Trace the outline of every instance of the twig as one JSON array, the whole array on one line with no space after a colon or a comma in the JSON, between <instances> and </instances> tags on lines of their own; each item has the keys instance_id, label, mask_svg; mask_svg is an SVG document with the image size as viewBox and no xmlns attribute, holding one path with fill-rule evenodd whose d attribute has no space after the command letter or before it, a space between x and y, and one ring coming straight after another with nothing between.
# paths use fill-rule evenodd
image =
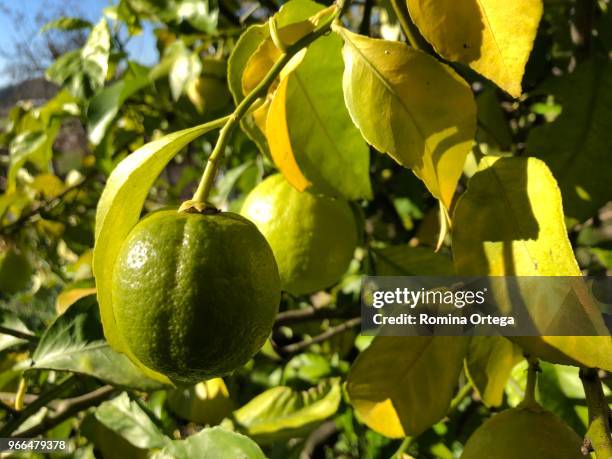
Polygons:
<instances>
[{"instance_id":1,"label":"twig","mask_svg":"<svg viewBox=\"0 0 612 459\"><path fill-rule=\"evenodd\" d=\"M26 340L32 342L36 342L40 339L38 337L32 334L25 332L13 329L8 327L0 326L0 334L9 335L18 338Z\"/></svg>"},{"instance_id":2,"label":"twig","mask_svg":"<svg viewBox=\"0 0 612 459\"><path fill-rule=\"evenodd\" d=\"M589 427L586 436L598 459L608 459L612 458L612 435L610 427L610 410L605 398L600 380L596 369L586 369L582 368L579 374L585 393L589 417Z\"/></svg>"},{"instance_id":3,"label":"twig","mask_svg":"<svg viewBox=\"0 0 612 459\"><path fill-rule=\"evenodd\" d=\"M284 354L291 354L299 352L314 344L320 343L326 341L334 336L344 332L361 324L361 317L355 317L337 326L330 328L324 332L314 337L306 339L302 341L284 346L279 348L279 351Z\"/></svg>"},{"instance_id":4,"label":"twig","mask_svg":"<svg viewBox=\"0 0 612 459\"><path fill-rule=\"evenodd\" d=\"M276 327L292 323L296 323L326 319L341 318L347 318L351 316L347 316L348 311L341 309L334 309L326 307L322 307L318 308L310 306L310 307L299 309L294 309L278 313L274 326Z\"/></svg>"},{"instance_id":5,"label":"twig","mask_svg":"<svg viewBox=\"0 0 612 459\"><path fill-rule=\"evenodd\" d=\"M527 372L527 379L525 391L523 400L521 404L527 406L532 406L537 403L536 396L537 374L541 371L539 365L537 358L526 357L529 365Z\"/></svg>"},{"instance_id":6,"label":"twig","mask_svg":"<svg viewBox=\"0 0 612 459\"><path fill-rule=\"evenodd\" d=\"M394 454L393 453L392 459L400 459L403 457L404 453L410 445L412 442L414 438L408 436L404 438L399 447Z\"/></svg>"},{"instance_id":7,"label":"twig","mask_svg":"<svg viewBox=\"0 0 612 459\"><path fill-rule=\"evenodd\" d=\"M330 420L323 423L313 431L306 439L301 453L300 454L300 459L311 459L314 455L314 453L318 445L322 444L338 431L338 427L334 421Z\"/></svg>"},{"instance_id":8,"label":"twig","mask_svg":"<svg viewBox=\"0 0 612 459\"><path fill-rule=\"evenodd\" d=\"M359 33L363 35L369 35L370 29L371 16L374 0L366 0L364 6L362 18L359 28Z\"/></svg>"},{"instance_id":9,"label":"twig","mask_svg":"<svg viewBox=\"0 0 612 459\"><path fill-rule=\"evenodd\" d=\"M400 24L400 26L409 44L414 48L423 51L428 51L428 45L421 36L415 25L412 21L409 14L405 1L399 0L391 0L391 4Z\"/></svg>"},{"instance_id":10,"label":"twig","mask_svg":"<svg viewBox=\"0 0 612 459\"><path fill-rule=\"evenodd\" d=\"M76 384L78 380L73 374L63 379L60 383L41 395L23 409L18 416L3 426L0 430L0 437L7 437L19 428L27 419L56 398L60 396L71 387Z\"/></svg>"},{"instance_id":11,"label":"twig","mask_svg":"<svg viewBox=\"0 0 612 459\"><path fill-rule=\"evenodd\" d=\"M471 381L467 381L459 390L455 397L451 401L448 412L447 411L447 416L450 416L458 407L465 398L472 392L473 388Z\"/></svg>"},{"instance_id":12,"label":"twig","mask_svg":"<svg viewBox=\"0 0 612 459\"><path fill-rule=\"evenodd\" d=\"M116 390L114 386L106 385L84 395L65 400L58 409L56 413L44 419L39 423L24 431L19 433L19 437L28 438L33 438L51 429L66 420L86 409L95 406L109 398Z\"/></svg>"},{"instance_id":13,"label":"twig","mask_svg":"<svg viewBox=\"0 0 612 459\"><path fill-rule=\"evenodd\" d=\"M219 2L219 11L232 25L236 26L240 26L242 25L240 19L237 17L235 15L223 2Z\"/></svg>"}]
</instances>

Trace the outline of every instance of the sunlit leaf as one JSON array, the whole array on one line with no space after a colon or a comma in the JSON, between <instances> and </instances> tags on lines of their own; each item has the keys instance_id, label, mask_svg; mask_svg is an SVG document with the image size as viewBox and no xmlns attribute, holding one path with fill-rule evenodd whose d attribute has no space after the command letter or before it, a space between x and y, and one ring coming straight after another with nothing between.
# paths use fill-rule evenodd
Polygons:
<instances>
[{"instance_id":1,"label":"sunlit leaf","mask_svg":"<svg viewBox=\"0 0 612 459\"><path fill-rule=\"evenodd\" d=\"M233 413L233 417L240 429L260 443L266 443L305 435L324 420L336 413L341 399L341 391L338 379L325 380L317 386L305 391L295 391L288 387L281 386L270 389L254 398L241 408Z\"/></svg>"},{"instance_id":2,"label":"sunlit leaf","mask_svg":"<svg viewBox=\"0 0 612 459\"><path fill-rule=\"evenodd\" d=\"M360 354L350 371L346 386L350 401L361 419L372 429L386 436L395 438L418 435L443 418L448 411L467 350L468 338L460 337L429 336L409 337L390 337L382 336L376 338L368 348Z\"/></svg>"},{"instance_id":3,"label":"sunlit leaf","mask_svg":"<svg viewBox=\"0 0 612 459\"><path fill-rule=\"evenodd\" d=\"M177 388L168 392L167 400L169 408L179 417L202 425L214 425L219 423L233 411L235 407L233 401L230 397L228 390L222 378L214 378L199 383L193 386L182 388Z\"/></svg>"},{"instance_id":4,"label":"sunlit leaf","mask_svg":"<svg viewBox=\"0 0 612 459\"><path fill-rule=\"evenodd\" d=\"M112 400L102 403L95 411L94 415L98 421L125 439L134 446L142 449L161 448L167 445L171 442L170 438L165 436L142 408L134 401L130 400L128 394L124 392Z\"/></svg>"},{"instance_id":5,"label":"sunlit leaf","mask_svg":"<svg viewBox=\"0 0 612 459\"><path fill-rule=\"evenodd\" d=\"M300 191L310 187L314 191L333 196L341 196L348 199L367 198L371 195L369 179L369 151L352 122L344 105L341 85L343 68L341 57L342 40L334 35L321 38L311 45L299 65L285 76L272 101L266 125L266 133L272 156L277 166L289 182Z\"/></svg>"},{"instance_id":6,"label":"sunlit leaf","mask_svg":"<svg viewBox=\"0 0 612 459\"><path fill-rule=\"evenodd\" d=\"M521 83L526 63L530 54L543 10L542 0L515 0L510 2L495 0L454 1L450 0L429 1L423 0L407 0L410 15L422 34L434 47L437 53L445 59L466 64L495 83L515 98L521 95Z\"/></svg>"},{"instance_id":7,"label":"sunlit leaf","mask_svg":"<svg viewBox=\"0 0 612 459\"><path fill-rule=\"evenodd\" d=\"M74 372L93 376L107 382L121 386L146 390L154 390L163 387L160 383L145 376L126 356L112 350L104 339L101 325L97 312L97 305L94 296L88 296L73 304L63 315L59 316L45 332L32 356L30 370L45 369Z\"/></svg>"},{"instance_id":8,"label":"sunlit leaf","mask_svg":"<svg viewBox=\"0 0 612 459\"><path fill-rule=\"evenodd\" d=\"M92 30L88 39L81 52L82 65L84 72L88 75L92 89L95 90L103 86L108 72L109 64L110 42L110 33L107 21L103 17Z\"/></svg>"},{"instance_id":9,"label":"sunlit leaf","mask_svg":"<svg viewBox=\"0 0 612 459\"><path fill-rule=\"evenodd\" d=\"M20 134L14 138L9 147L10 157L10 166L8 176L8 189L13 191L16 183L17 172L28 162L32 162L37 166L39 170L47 170L52 156L52 146L60 126L57 124L47 130L37 131L27 131Z\"/></svg>"},{"instance_id":10,"label":"sunlit leaf","mask_svg":"<svg viewBox=\"0 0 612 459\"><path fill-rule=\"evenodd\" d=\"M352 118L366 140L381 152L388 154L403 166L411 169L426 185L433 195L449 207L467 155L471 148L476 128L476 108L470 88L452 69L426 54L401 43L375 39L355 34L343 28L337 28L345 43L343 50L345 67L343 84L345 101Z\"/></svg>"},{"instance_id":11,"label":"sunlit leaf","mask_svg":"<svg viewBox=\"0 0 612 459\"><path fill-rule=\"evenodd\" d=\"M220 427L213 427L204 429L197 433L183 440L175 440L160 451L152 455L152 459L181 459L204 458L227 459L243 458L246 459L265 459L265 456L257 444L244 435L226 430Z\"/></svg>"},{"instance_id":12,"label":"sunlit leaf","mask_svg":"<svg viewBox=\"0 0 612 459\"><path fill-rule=\"evenodd\" d=\"M173 133L145 145L130 155L117 166L109 178L98 204L95 231L96 241L94 249L93 270L96 280L101 317L104 328L104 333L111 347L128 355L132 360L137 361L117 331L112 306L112 273L117 255L125 238L133 226L137 223L149 189L168 162L188 143L210 130L221 125L223 120L200 125ZM167 381L164 377L149 370L149 375Z\"/></svg>"},{"instance_id":13,"label":"sunlit leaf","mask_svg":"<svg viewBox=\"0 0 612 459\"><path fill-rule=\"evenodd\" d=\"M470 180L467 191L458 201L454 214L453 252L457 273L464 276L478 275L501 276L577 276L581 275L566 233L559 189L550 171L543 162L534 158L500 158L486 157L481 160L480 170ZM608 336L531 336L533 337L511 337L529 353L555 363L577 364L612 369L612 339ZM541 312L551 320L557 317L563 318L566 307L571 315L561 324L570 327L592 324L594 335L604 327L600 314L594 315L592 303L555 303L546 300L540 304L536 300L542 295L547 295L544 284L538 284L536 279L523 301L542 308Z\"/></svg>"},{"instance_id":14,"label":"sunlit leaf","mask_svg":"<svg viewBox=\"0 0 612 459\"><path fill-rule=\"evenodd\" d=\"M99 144L104 136L110 124L111 124L125 100L141 89L147 86L150 81L146 74L126 75L120 80L97 93L92 99L89 104L87 112L89 140L95 145Z\"/></svg>"},{"instance_id":15,"label":"sunlit leaf","mask_svg":"<svg viewBox=\"0 0 612 459\"><path fill-rule=\"evenodd\" d=\"M519 347L504 337L498 336L475 336L471 338L466 359L466 369L469 377L484 403L489 406L495 407L500 406L503 400L504 389L513 368L523 357Z\"/></svg>"},{"instance_id":16,"label":"sunlit leaf","mask_svg":"<svg viewBox=\"0 0 612 459\"><path fill-rule=\"evenodd\" d=\"M553 122L536 127L530 131L527 144L527 149L529 153L542 159L547 163L558 182L563 196L563 205L566 216L581 222L595 215L598 209L611 200L610 185L612 170L609 154L612 149L612 85L612 64L606 59L593 59L580 65L574 73L548 81L538 91L554 95L556 102L561 104L562 112Z\"/></svg>"},{"instance_id":17,"label":"sunlit leaf","mask_svg":"<svg viewBox=\"0 0 612 459\"><path fill-rule=\"evenodd\" d=\"M32 333L24 323L13 313L9 311L0 310L0 326L12 330L23 333L32 334ZM3 351L16 345L28 343L25 339L2 333L0 333L0 351Z\"/></svg>"},{"instance_id":18,"label":"sunlit leaf","mask_svg":"<svg viewBox=\"0 0 612 459\"><path fill-rule=\"evenodd\" d=\"M185 46L183 42L179 41L175 45L179 47L179 51L174 52L176 53L169 76L170 87L172 96L175 101L177 101L186 88L188 84L198 78L202 70L202 65L200 59L197 54L191 52Z\"/></svg>"},{"instance_id":19,"label":"sunlit leaf","mask_svg":"<svg viewBox=\"0 0 612 459\"><path fill-rule=\"evenodd\" d=\"M90 28L93 26L91 22L80 18L72 17L61 17L59 18L48 22L41 28L40 32L43 33L52 29L56 29L70 31L82 29L86 28Z\"/></svg>"}]
</instances>

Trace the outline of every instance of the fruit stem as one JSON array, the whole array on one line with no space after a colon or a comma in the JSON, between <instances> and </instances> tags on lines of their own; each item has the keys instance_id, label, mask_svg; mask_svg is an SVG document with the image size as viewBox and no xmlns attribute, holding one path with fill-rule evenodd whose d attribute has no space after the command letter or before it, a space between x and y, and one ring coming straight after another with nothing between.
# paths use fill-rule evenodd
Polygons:
<instances>
[{"instance_id":1,"label":"fruit stem","mask_svg":"<svg viewBox=\"0 0 612 459\"><path fill-rule=\"evenodd\" d=\"M608 459L612 458L612 435L610 425L610 410L606 400L598 374L597 369L592 369L582 368L579 374L585 393L589 417L589 427L586 436L590 443L598 459Z\"/></svg>"},{"instance_id":2,"label":"fruit stem","mask_svg":"<svg viewBox=\"0 0 612 459\"><path fill-rule=\"evenodd\" d=\"M537 375L539 373L540 369L538 361L536 358L526 357L529 364L527 372L527 381L526 385L524 398L521 405L528 406L532 406L537 405L536 397Z\"/></svg>"},{"instance_id":3,"label":"fruit stem","mask_svg":"<svg viewBox=\"0 0 612 459\"><path fill-rule=\"evenodd\" d=\"M346 0L338 0L335 13L328 18L316 28L293 44L287 47L285 51L255 88L238 104L236 108L220 131L218 140L209 158L200 182L192 200L196 202L206 203L213 185L218 169L219 158L225 150L232 134L239 122L249 111L252 105L259 99L265 97L269 88L276 79L282 70L294 55L320 37L328 33L334 20L343 12Z\"/></svg>"}]
</instances>

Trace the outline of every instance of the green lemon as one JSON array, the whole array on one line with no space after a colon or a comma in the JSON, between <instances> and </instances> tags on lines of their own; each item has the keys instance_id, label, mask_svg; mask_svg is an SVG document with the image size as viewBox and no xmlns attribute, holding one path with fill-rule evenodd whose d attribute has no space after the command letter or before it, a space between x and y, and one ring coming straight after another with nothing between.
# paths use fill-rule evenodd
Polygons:
<instances>
[{"instance_id":1,"label":"green lemon","mask_svg":"<svg viewBox=\"0 0 612 459\"><path fill-rule=\"evenodd\" d=\"M262 347L270 332L280 303L280 280L273 254L266 240L252 223L237 214L229 213L202 214L164 210L152 214L136 225L125 240L118 256L113 274L113 309L118 329L133 353L142 363L179 383L194 383L229 373L247 362Z\"/></svg>"},{"instance_id":2,"label":"green lemon","mask_svg":"<svg viewBox=\"0 0 612 459\"><path fill-rule=\"evenodd\" d=\"M578 459L583 458L580 449L583 442L578 435L555 415L538 406L520 406L495 415L475 431L466 444L463 452L462 459L480 459L484 458L507 459Z\"/></svg>"},{"instance_id":3,"label":"green lemon","mask_svg":"<svg viewBox=\"0 0 612 459\"><path fill-rule=\"evenodd\" d=\"M28 287L32 273L31 265L25 256L11 248L7 248L0 255L0 292L8 294L13 294L23 290Z\"/></svg>"},{"instance_id":4,"label":"green lemon","mask_svg":"<svg viewBox=\"0 0 612 459\"><path fill-rule=\"evenodd\" d=\"M279 267L282 289L296 295L308 293L328 287L336 283L345 272L353 256L358 237L355 218L347 201L314 195L308 192L300 192L293 188L282 176L277 174L266 179L251 191L242 207L241 214L253 221L269 242Z\"/></svg>"},{"instance_id":5,"label":"green lemon","mask_svg":"<svg viewBox=\"0 0 612 459\"><path fill-rule=\"evenodd\" d=\"M214 378L209 380L201 382L192 387L174 389L168 392L167 402L171 411L181 418L203 425L215 425L219 423L235 409L235 405L230 396L226 386L222 378Z\"/></svg>"}]
</instances>

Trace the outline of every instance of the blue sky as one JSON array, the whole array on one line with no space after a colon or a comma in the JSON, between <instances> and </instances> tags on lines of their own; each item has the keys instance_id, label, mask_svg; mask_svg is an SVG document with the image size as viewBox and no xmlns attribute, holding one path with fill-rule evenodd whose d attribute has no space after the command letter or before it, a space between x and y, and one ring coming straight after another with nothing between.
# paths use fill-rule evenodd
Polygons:
<instances>
[{"instance_id":1,"label":"blue sky","mask_svg":"<svg viewBox=\"0 0 612 459\"><path fill-rule=\"evenodd\" d=\"M74 0L70 3L63 0L0 0L0 5L6 8L17 10L23 14L30 28L34 29L36 15L41 11L53 11L66 3L75 4L78 10L72 14L82 16L93 22L97 21L102 15L103 9L114 2L110 0ZM127 48L131 59L135 60L144 64L151 64L157 60L157 52L151 24L145 24L143 34L131 38ZM21 32L16 30L9 17L0 8L0 48L5 49L13 44L13 34ZM8 82L6 75L0 75L0 87ZM0 56L0 68L5 66Z\"/></svg>"}]
</instances>

